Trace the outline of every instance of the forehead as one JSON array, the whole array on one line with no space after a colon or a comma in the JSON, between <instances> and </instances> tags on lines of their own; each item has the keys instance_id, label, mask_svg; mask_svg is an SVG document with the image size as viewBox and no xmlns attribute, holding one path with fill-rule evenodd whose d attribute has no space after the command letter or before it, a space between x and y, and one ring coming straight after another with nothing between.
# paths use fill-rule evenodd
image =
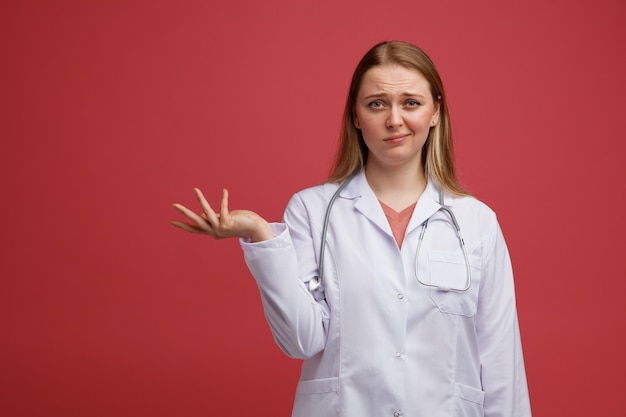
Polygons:
<instances>
[{"instance_id":1,"label":"forehead","mask_svg":"<svg viewBox=\"0 0 626 417\"><path fill-rule=\"evenodd\" d=\"M417 94L426 96L430 96L430 84L426 79L421 72L398 65L383 65L370 68L363 76L358 93L359 96L373 94Z\"/></svg>"}]
</instances>

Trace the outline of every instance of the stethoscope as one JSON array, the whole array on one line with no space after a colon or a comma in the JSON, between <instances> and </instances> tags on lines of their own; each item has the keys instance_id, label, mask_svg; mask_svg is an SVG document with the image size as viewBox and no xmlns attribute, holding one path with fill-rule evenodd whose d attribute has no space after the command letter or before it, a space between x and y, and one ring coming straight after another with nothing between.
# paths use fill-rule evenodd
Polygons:
<instances>
[{"instance_id":1,"label":"stethoscope","mask_svg":"<svg viewBox=\"0 0 626 417\"><path fill-rule=\"evenodd\" d=\"M453 225L464 257L466 269L466 281L464 286L459 288L434 284L422 281L418 273L418 263L420 251L424 236L430 220L432 216L425 220L422 224L422 228L419 235L415 259L415 277L417 282L425 286L435 288L442 291L452 291L463 292L468 290L471 285L471 270L468 256L464 240L462 236L459 224L451 208L444 205L443 194L443 190L439 189L439 201L440 207L437 212L442 211L447 214ZM308 282L309 291L315 296L319 296L323 297L322 290L322 284L327 231L330 219L331 210L339 194L356 175L356 173L343 182L335 192L329 202L326 210L322 232L320 249L319 266L319 274Z\"/></svg>"}]
</instances>

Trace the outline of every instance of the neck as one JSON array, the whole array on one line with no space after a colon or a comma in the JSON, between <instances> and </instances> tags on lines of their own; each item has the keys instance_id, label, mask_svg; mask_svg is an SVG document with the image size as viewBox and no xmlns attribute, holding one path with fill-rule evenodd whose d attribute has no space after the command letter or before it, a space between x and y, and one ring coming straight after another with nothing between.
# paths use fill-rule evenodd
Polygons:
<instances>
[{"instance_id":1,"label":"neck","mask_svg":"<svg viewBox=\"0 0 626 417\"><path fill-rule=\"evenodd\" d=\"M378 199L396 211L400 211L416 202L426 188L427 180L421 165L416 166L412 164L391 169L368 163L365 169L365 173L368 183Z\"/></svg>"}]
</instances>

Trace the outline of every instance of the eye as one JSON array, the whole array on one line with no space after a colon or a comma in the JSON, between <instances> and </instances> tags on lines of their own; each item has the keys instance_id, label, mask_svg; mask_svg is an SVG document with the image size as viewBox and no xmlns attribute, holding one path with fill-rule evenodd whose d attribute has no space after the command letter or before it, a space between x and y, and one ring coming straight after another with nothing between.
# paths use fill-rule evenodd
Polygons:
<instances>
[{"instance_id":1,"label":"eye","mask_svg":"<svg viewBox=\"0 0 626 417\"><path fill-rule=\"evenodd\" d=\"M406 106L410 108L418 107L422 104L419 101L415 100L409 100L406 102Z\"/></svg>"},{"instance_id":2,"label":"eye","mask_svg":"<svg viewBox=\"0 0 626 417\"><path fill-rule=\"evenodd\" d=\"M369 103L368 106L369 107L373 109L378 109L383 108L384 105L382 101L378 100L376 100Z\"/></svg>"}]
</instances>

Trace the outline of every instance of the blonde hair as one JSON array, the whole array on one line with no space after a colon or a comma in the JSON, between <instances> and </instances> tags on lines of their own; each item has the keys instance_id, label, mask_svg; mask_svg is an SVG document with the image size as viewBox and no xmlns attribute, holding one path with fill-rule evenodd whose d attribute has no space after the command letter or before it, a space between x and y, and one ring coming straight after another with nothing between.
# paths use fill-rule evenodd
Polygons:
<instances>
[{"instance_id":1,"label":"blonde hair","mask_svg":"<svg viewBox=\"0 0 626 417\"><path fill-rule=\"evenodd\" d=\"M468 195L467 191L458 182L455 172L452 134L449 114L443 84L434 64L431 60L420 48L405 42L394 41L380 43L369 50L360 61L354 72L350 86L343 116L339 148L336 157L335 163L327 182L341 182L364 167L367 161L368 150L359 131L354 124L353 114L355 101L359 91L361 82L366 72L374 67L389 64L399 65L408 69L416 70L423 75L430 84L431 92L434 101L439 104L439 110L440 114L439 123L431 128L429 135L424 145L422 155L422 163L426 175L433 180L447 192L457 195Z\"/></svg>"}]
</instances>

